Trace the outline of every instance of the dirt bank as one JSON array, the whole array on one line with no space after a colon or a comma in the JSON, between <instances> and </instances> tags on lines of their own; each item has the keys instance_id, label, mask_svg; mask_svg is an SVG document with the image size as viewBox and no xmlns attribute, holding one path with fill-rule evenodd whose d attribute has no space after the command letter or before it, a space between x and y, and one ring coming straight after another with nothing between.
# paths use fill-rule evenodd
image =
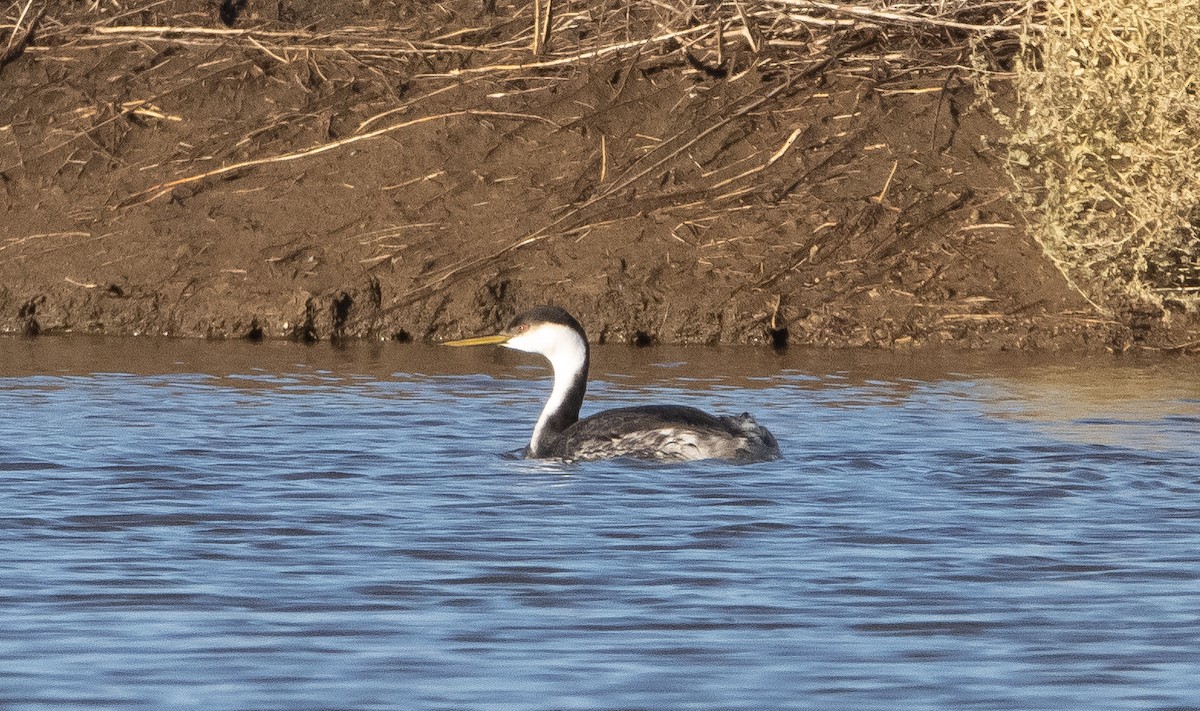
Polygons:
<instances>
[{"instance_id":1,"label":"dirt bank","mask_svg":"<svg viewBox=\"0 0 1200 711\"><path fill-rule=\"evenodd\" d=\"M615 4L559 3L549 46L530 54L530 7L477 2L333 4L297 0L277 3L148 3L145 9L50 9L28 48L0 69L0 330L19 333L90 332L210 337L439 339L492 329L529 304L554 301L577 313L597 340L683 343L754 342L891 348L943 344L984 349L1121 350L1133 345L1165 348L1197 340L1181 317L1170 328L1155 314L1104 318L1072 290L1045 258L1008 202L1001 130L974 100L954 38L922 47L871 26L847 25L796 44L772 44L748 31L689 44L688 23L663 40L663 18L626 13L614 30Z\"/></svg>"}]
</instances>

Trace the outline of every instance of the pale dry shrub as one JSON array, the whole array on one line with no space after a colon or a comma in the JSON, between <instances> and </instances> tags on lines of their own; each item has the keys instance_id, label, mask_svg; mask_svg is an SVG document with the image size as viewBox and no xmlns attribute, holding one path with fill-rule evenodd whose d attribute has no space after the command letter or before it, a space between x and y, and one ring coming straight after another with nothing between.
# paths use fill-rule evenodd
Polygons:
<instances>
[{"instance_id":1,"label":"pale dry shrub","mask_svg":"<svg viewBox=\"0 0 1200 711\"><path fill-rule=\"evenodd\" d=\"M1108 312L1131 301L1161 305L1166 298L1195 305L1200 297L1200 3L1195 0L1040 0L1030 3L1014 78L1018 100L1009 151L1018 200L1028 215L1035 238L1070 282L1097 306Z\"/></svg>"}]
</instances>

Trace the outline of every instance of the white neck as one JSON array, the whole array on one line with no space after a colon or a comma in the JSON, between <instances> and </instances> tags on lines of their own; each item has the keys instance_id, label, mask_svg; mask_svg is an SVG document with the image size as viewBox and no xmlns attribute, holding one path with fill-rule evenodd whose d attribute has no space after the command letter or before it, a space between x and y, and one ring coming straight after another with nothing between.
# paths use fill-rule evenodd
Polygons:
<instances>
[{"instance_id":1,"label":"white neck","mask_svg":"<svg viewBox=\"0 0 1200 711\"><path fill-rule=\"evenodd\" d=\"M530 443L530 451L539 452L546 443L545 438L551 434L547 429L552 421L564 417L563 408L573 408L568 425L574 423L583 394L579 389L586 386L586 372L588 357L587 344L573 329L556 324L543 324L509 340L504 346L522 351L538 353L550 361L553 372L553 388L534 428ZM565 426L561 421L554 423L558 429Z\"/></svg>"},{"instance_id":2,"label":"white neck","mask_svg":"<svg viewBox=\"0 0 1200 711\"><path fill-rule=\"evenodd\" d=\"M572 382L572 377L566 374L558 368L554 366L554 382L552 391L542 410L538 420L534 427L530 442L530 448L534 451L539 451L540 447L545 444L543 440L547 423L552 414L561 409L565 400Z\"/></svg>"}]
</instances>

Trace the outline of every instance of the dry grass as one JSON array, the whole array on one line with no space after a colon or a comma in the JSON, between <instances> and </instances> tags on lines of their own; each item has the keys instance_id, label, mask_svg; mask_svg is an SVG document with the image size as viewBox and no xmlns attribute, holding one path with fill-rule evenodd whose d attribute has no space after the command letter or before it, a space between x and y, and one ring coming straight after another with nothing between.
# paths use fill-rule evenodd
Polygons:
<instances>
[{"instance_id":1,"label":"dry grass","mask_svg":"<svg viewBox=\"0 0 1200 711\"><path fill-rule=\"evenodd\" d=\"M1020 0L935 0L915 3L878 0L859 3L827 2L816 0L722 0L714 3L689 0L540 0L530 4L515 4L519 16L490 18L473 27L443 31L427 27L381 26L340 27L329 32L270 26L239 28L214 27L206 16L156 15L163 2L147 2L114 16L77 12L44 30L42 38L51 42L91 45L119 43L188 46L240 45L260 51L280 61L293 61L312 54L343 57L368 62L423 60L432 68L453 54L461 65L446 73L479 72L502 73L525 69L563 67L620 52L678 51L687 52L716 71L732 51L751 50L758 62L781 67L815 58L835 44L839 33L872 29L886 32L878 44L895 50L893 59L899 59L906 41L919 42L925 49L938 44L961 48L967 35L1015 35L1022 29ZM125 21L135 17L144 19L136 25ZM875 54L870 61L886 59Z\"/></svg>"},{"instance_id":2,"label":"dry grass","mask_svg":"<svg viewBox=\"0 0 1200 711\"><path fill-rule=\"evenodd\" d=\"M1029 218L1033 234L1064 275L1101 310L1116 311L1133 302L1156 304L1200 303L1200 95L1200 5L1191 0L1050 0L1029 3L1026 21L1040 26L1026 29L1015 79L1019 110L1013 121L1010 154L1018 200Z\"/></svg>"},{"instance_id":3,"label":"dry grass","mask_svg":"<svg viewBox=\"0 0 1200 711\"><path fill-rule=\"evenodd\" d=\"M727 98L712 101L695 122L662 139L627 164L611 164L601 142L601 186L586 199L558 207L554 221L516 236L498 251L444 266L401 296L400 305L423 296L463 274L512 251L556 236L579 234L612 219L607 210L632 186L652 180L700 141L754 112L771 111L808 80L827 70L870 76L906 76L957 68L973 47L999 41L1013 45L1022 27L1022 0L965 0L829 2L810 0L547 0L509 5L512 16L457 17L445 26L326 24L330 30L306 29L266 20L230 28L216 26L210 16L158 0L143 0L106 14L79 6L46 19L37 48L44 62L76 62L79 49L101 55L132 49L172 56L173 80L155 85L159 93L120 102L122 113L106 116L78 114L61 123L56 140L31 157L38 158L90 140L126 112L146 119L161 96L237 66L285 65L307 75L357 77L372 73L388 86L406 82L404 97L357 123L351 134L284 149L256 137L275 127L319 120L323 109L314 90L314 108L276 116L243 135L215 140L166 165L144 166L148 186L110 199L111 207L126 207L165 197L181 186L284 162L301 161L438 119L485 115L483 111L447 110L447 95L478 81L501 96L548 87L555 80L598 70L627 77L635 70L670 66L704 81L729 83ZM685 203L694 222L715 214L768 184L760 178L788 151L797 133L781 145L756 155L732 178L712 174L705 200ZM878 194L881 204L889 191L885 183ZM611 99L619 100L623 79Z\"/></svg>"},{"instance_id":4,"label":"dry grass","mask_svg":"<svg viewBox=\"0 0 1200 711\"><path fill-rule=\"evenodd\" d=\"M934 0L930 2L870 1L856 4L801 0L557 0L513 5L517 16L480 17L477 26L339 26L326 32L266 22L235 28L217 27L203 12L173 13L163 0L149 0L115 12L99 13L100 3L52 17L39 35L44 60L74 61L71 50L92 48L111 51L120 47L195 50L197 78L202 70L240 56L311 68L318 76L337 64L356 76L365 71L392 78L405 77L416 83L402 104L361 122L355 135L384 133L413 123L412 118L378 129L375 124L394 114L443 115L445 109L425 100L457 89L469 81L486 81L503 87L507 82L549 81L556 77L593 69L601 61L613 61L626 69L675 62L691 73L732 81L753 72L779 79L765 84L757 96L777 95L784 83L834 65L849 73L912 72L958 66L970 45L995 37L1013 38L1021 29L1020 0ZM212 174L311 155L355 142L343 139L284 154L263 156L195 173ZM172 178L119 202L128 205L147 195L159 197L181 181ZM711 117L714 123L739 114L741 106L733 105ZM9 10L18 26L32 0ZM144 115L154 96L129 103ZM94 122L74 137L97 130ZM696 126L696 133L705 133L710 126ZM71 137L49 151L69 145Z\"/></svg>"},{"instance_id":5,"label":"dry grass","mask_svg":"<svg viewBox=\"0 0 1200 711\"><path fill-rule=\"evenodd\" d=\"M753 73L768 79L740 99L718 108L688 134L672 137L612 177L621 186L646 175L716 128L773 98L787 98L790 83L834 66L847 73L907 73L958 66L971 46L995 37L1012 39L1020 29L1020 0L937 0L917 3L877 0L854 4L804 0L547 0L510 6L514 17L482 15L464 26L460 17L445 26L353 25L331 23L327 32L262 21L233 28L215 26L210 16L159 0L146 0L114 10L97 3L57 11L43 21L36 48L44 62L77 63L79 50L174 52L175 78L155 95L123 100L120 112L106 118L84 111L59 124L58 141L39 148L33 159L88 141L123 114L180 120L157 112L154 103L162 94L205 81L210 74L258 61L294 66L322 78L340 68L342 76L376 75L385 83L412 81L404 100L362 121L351 135L293 150L233 159L220 146L202 147L196 155L220 156L220 166L204 165L181 176L166 177L135 194L116 197L115 204L125 206L162 197L180 185L253 167L314 156L445 115L483 112L449 112L433 98L476 82L488 82L504 97L507 86L552 81L610 62L624 71L670 63L708 79L733 81ZM31 23L33 0L9 6L10 40ZM251 146L259 132L297 120L283 115L235 142ZM773 158L715 186L747 181L774 162ZM192 71L179 71L179 65L191 61ZM574 215L586 206L571 206Z\"/></svg>"},{"instance_id":6,"label":"dry grass","mask_svg":"<svg viewBox=\"0 0 1200 711\"><path fill-rule=\"evenodd\" d=\"M12 18L11 24L7 24L0 29L7 30L7 37L0 45L0 71L7 64L20 57L32 39L42 18L46 12L46 6L33 9L33 0L27 0L23 3L15 3L9 7L8 16Z\"/></svg>"}]
</instances>

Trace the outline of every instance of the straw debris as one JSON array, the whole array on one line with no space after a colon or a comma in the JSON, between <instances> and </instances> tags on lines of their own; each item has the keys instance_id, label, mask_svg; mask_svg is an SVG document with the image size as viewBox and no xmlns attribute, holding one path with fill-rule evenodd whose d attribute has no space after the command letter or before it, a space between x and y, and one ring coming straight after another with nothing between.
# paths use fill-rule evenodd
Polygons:
<instances>
[{"instance_id":1,"label":"straw debris","mask_svg":"<svg viewBox=\"0 0 1200 711\"><path fill-rule=\"evenodd\" d=\"M1118 254L1142 259L1122 277L1162 303L1200 289L1185 269L1195 238L1185 216L1196 137L1187 133L1196 85L1179 83L1148 112L1136 113L1137 98L1111 112L1126 120L1093 137L1068 109L1087 103L1038 78L1082 68L1078 47L1057 65L1053 37L1099 45L1096 14L1016 0L457 0L435 3L197 3L180 0L62 3L19 0L1 11L0 50L7 57L0 97L0 330L15 305L37 302L41 333L58 329L268 337L412 334L431 339L505 319L517 303L552 299L606 324L597 336L681 342L748 342L783 333L790 344L896 347L956 340L1028 348L1065 343L1118 350L1131 341L1066 287L1022 227L999 156L1009 149L1030 223L1082 236L1066 218L1107 215L1150 180L1174 176L1178 182L1149 192L1179 200L1152 240L1120 221ZM1011 101L1007 82L1016 75L1023 103L1011 142L974 100L971 66ZM1042 246L1091 300L1103 302L1072 263L1095 261L1107 236L1091 233L1074 252L1038 231ZM1110 198L1072 196L1059 186L1098 174L1106 161L1129 173ZM1179 138L1164 148L1114 148L1103 138L1156 133ZM1147 41L1154 52L1199 66L1185 48ZM1036 108L1059 98L1057 125L1039 125ZM1133 59L1135 34L1107 30ZM1138 31L1165 38L1169 30L1139 19ZM1048 192L1070 197L1057 208Z\"/></svg>"},{"instance_id":2,"label":"straw debris","mask_svg":"<svg viewBox=\"0 0 1200 711\"><path fill-rule=\"evenodd\" d=\"M1018 96L1016 115L1011 117L1010 164L1018 202L1027 215L1032 233L1061 272L1102 311L1113 314L1134 304L1175 308L1200 303L1200 136L1200 5L1192 0L1051 0L1027 5L1020 55L1013 80Z\"/></svg>"}]
</instances>

